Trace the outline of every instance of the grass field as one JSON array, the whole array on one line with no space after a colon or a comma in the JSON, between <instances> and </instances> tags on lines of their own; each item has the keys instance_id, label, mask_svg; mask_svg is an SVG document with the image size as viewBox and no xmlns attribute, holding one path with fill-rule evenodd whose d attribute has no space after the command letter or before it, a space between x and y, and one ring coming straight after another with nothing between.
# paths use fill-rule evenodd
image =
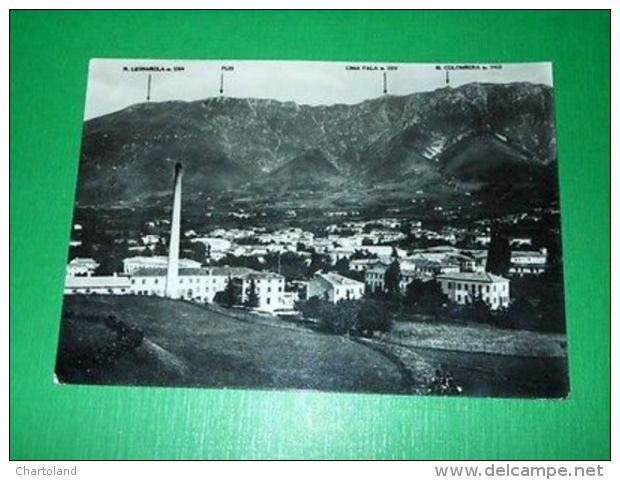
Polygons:
<instances>
[{"instance_id":1,"label":"grass field","mask_svg":"<svg viewBox=\"0 0 620 480\"><path fill-rule=\"evenodd\" d=\"M76 342L84 349L93 351L106 335L111 336L96 321L86 320L80 316L116 314L121 320L142 330L146 336L143 345L119 359L88 371L75 363L75 356L68 353L58 355L57 372L61 381L72 383L179 385L193 386L306 389L344 391L401 392L405 388L399 368L384 355L348 339L309 331L296 331L246 322L196 305L153 297L115 296L66 296L65 309L76 313L73 319L63 319L60 352L76 348Z\"/></svg>"},{"instance_id":2,"label":"grass field","mask_svg":"<svg viewBox=\"0 0 620 480\"><path fill-rule=\"evenodd\" d=\"M371 340L354 339L319 333L308 328L279 320L153 297L119 296L66 296L64 310L74 313L63 318L56 374L61 382L95 384L126 384L279 389L313 389L317 390L398 393L424 393L436 369L451 372L464 394L481 396L562 397L568 392L567 362L563 336L496 329L485 325L432 325L407 322L397 325L393 334ZM116 345L115 334L105 326L103 319L113 313L127 325L135 327L145 334L140 346L111 356L107 347Z\"/></svg>"}]
</instances>

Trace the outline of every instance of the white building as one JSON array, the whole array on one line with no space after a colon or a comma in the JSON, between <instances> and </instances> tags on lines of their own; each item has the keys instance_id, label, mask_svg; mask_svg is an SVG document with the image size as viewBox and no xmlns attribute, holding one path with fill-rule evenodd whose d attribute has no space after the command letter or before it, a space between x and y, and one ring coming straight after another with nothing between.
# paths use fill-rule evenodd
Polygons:
<instances>
[{"instance_id":1,"label":"white building","mask_svg":"<svg viewBox=\"0 0 620 480\"><path fill-rule=\"evenodd\" d=\"M378 262L378 258L364 258L360 259L354 259L350 260L349 265L349 269L353 271L361 272L365 271L368 267L373 265Z\"/></svg>"},{"instance_id":2,"label":"white building","mask_svg":"<svg viewBox=\"0 0 620 480\"><path fill-rule=\"evenodd\" d=\"M367 266L365 270L365 284L369 292L382 292L384 288L384 281L385 273L389 265L385 263L375 260L375 263Z\"/></svg>"},{"instance_id":3,"label":"white building","mask_svg":"<svg viewBox=\"0 0 620 480\"><path fill-rule=\"evenodd\" d=\"M385 291L385 274L390 265L382 262L376 262L373 264L368 266L365 272L365 284L369 292L377 293ZM402 262L400 265L400 273L399 288L401 293L406 292L407 287L414 279L423 280L428 280L430 277L421 273L416 269L415 265L409 262Z\"/></svg>"},{"instance_id":4,"label":"white building","mask_svg":"<svg viewBox=\"0 0 620 480\"><path fill-rule=\"evenodd\" d=\"M446 257L442 260L431 260L423 258L417 258L408 260L402 262L401 270L412 270L416 272L418 276L434 277L440 274L451 273L455 273L461 271L461 267L459 261L452 257Z\"/></svg>"},{"instance_id":5,"label":"white building","mask_svg":"<svg viewBox=\"0 0 620 480\"><path fill-rule=\"evenodd\" d=\"M322 299L326 299L331 302L336 303L341 300L353 300L362 298L364 294L364 283L343 276L332 272L328 273L316 273L308 283L307 298L316 297Z\"/></svg>"},{"instance_id":6,"label":"white building","mask_svg":"<svg viewBox=\"0 0 620 480\"><path fill-rule=\"evenodd\" d=\"M519 276L531 274L537 275L542 273L545 271L547 262L547 250L544 248L538 251L513 251L511 254L511 267L509 271L512 274L521 275Z\"/></svg>"},{"instance_id":7,"label":"white building","mask_svg":"<svg viewBox=\"0 0 620 480\"><path fill-rule=\"evenodd\" d=\"M243 267L224 267L205 268L180 268L178 279L178 294L180 299L202 303L212 303L217 293L225 290L229 281L234 282L240 295L240 300L243 304L246 300L253 280L259 300L258 310L273 312L285 310L292 310L294 306L295 295L285 291L285 281L284 276L271 272L261 272ZM134 271L130 279L132 294L161 296L165 296L165 289L166 269L162 268L157 269L147 268Z\"/></svg>"},{"instance_id":8,"label":"white building","mask_svg":"<svg viewBox=\"0 0 620 480\"><path fill-rule=\"evenodd\" d=\"M75 276L67 275L65 280L64 295L80 294L85 295L91 294L108 295L125 295L131 293L131 286L130 279L125 276Z\"/></svg>"},{"instance_id":9,"label":"white building","mask_svg":"<svg viewBox=\"0 0 620 480\"><path fill-rule=\"evenodd\" d=\"M399 262L400 273L399 288L401 293L405 293L409 284L414 280L428 281L438 275L449 273L455 273L460 271L460 265L447 256L443 261L431 260L421 257L416 257L403 260ZM369 292L381 292L385 290L385 274L391 263L377 261L365 269L365 283Z\"/></svg>"},{"instance_id":10,"label":"white building","mask_svg":"<svg viewBox=\"0 0 620 480\"><path fill-rule=\"evenodd\" d=\"M511 247L523 247L527 246L531 247L532 246L532 242L531 238L527 237L512 237L509 242Z\"/></svg>"},{"instance_id":11,"label":"white building","mask_svg":"<svg viewBox=\"0 0 620 480\"><path fill-rule=\"evenodd\" d=\"M487 246L490 244L491 240L491 236L489 235L476 235L474 239L474 243L479 244L477 245Z\"/></svg>"},{"instance_id":12,"label":"white building","mask_svg":"<svg viewBox=\"0 0 620 480\"><path fill-rule=\"evenodd\" d=\"M90 258L83 258L77 257L72 259L67 266L67 275L72 276L91 276L100 265L94 259Z\"/></svg>"},{"instance_id":13,"label":"white building","mask_svg":"<svg viewBox=\"0 0 620 480\"><path fill-rule=\"evenodd\" d=\"M159 243L161 239L159 235L153 234L149 234L142 236L142 238L141 239L144 245L155 245Z\"/></svg>"},{"instance_id":14,"label":"white building","mask_svg":"<svg viewBox=\"0 0 620 480\"><path fill-rule=\"evenodd\" d=\"M196 242L204 244L207 250L207 254L209 258L216 261L226 256L226 254L231 253L234 249L232 241L224 238L214 237L200 237L196 238L192 238L191 242Z\"/></svg>"},{"instance_id":15,"label":"white building","mask_svg":"<svg viewBox=\"0 0 620 480\"><path fill-rule=\"evenodd\" d=\"M130 275L137 270L142 269L153 269L166 268L168 264L168 256L154 256L150 257L142 256L136 256L134 257L130 257L123 260L123 273ZM178 264L179 268L200 268L201 266L200 262L189 259L179 259Z\"/></svg>"},{"instance_id":16,"label":"white building","mask_svg":"<svg viewBox=\"0 0 620 480\"><path fill-rule=\"evenodd\" d=\"M271 272L253 272L240 276L239 281L241 285L241 297L242 303L246 302L253 282L258 296L258 310L271 312L291 310L294 308L294 304L296 297L295 293L285 291L285 281L284 276Z\"/></svg>"},{"instance_id":17,"label":"white building","mask_svg":"<svg viewBox=\"0 0 620 480\"><path fill-rule=\"evenodd\" d=\"M393 260L394 249L399 257L399 258L403 258L407 253L404 249L387 245L371 245L367 246L364 246L359 249L370 254L375 254L382 261L387 263Z\"/></svg>"},{"instance_id":18,"label":"white building","mask_svg":"<svg viewBox=\"0 0 620 480\"><path fill-rule=\"evenodd\" d=\"M448 297L450 301L463 305L467 304L475 298L479 297L487 303L491 309L505 308L509 306L510 301L509 280L505 278L486 272L461 272L440 275L435 278L440 284L443 291Z\"/></svg>"}]
</instances>

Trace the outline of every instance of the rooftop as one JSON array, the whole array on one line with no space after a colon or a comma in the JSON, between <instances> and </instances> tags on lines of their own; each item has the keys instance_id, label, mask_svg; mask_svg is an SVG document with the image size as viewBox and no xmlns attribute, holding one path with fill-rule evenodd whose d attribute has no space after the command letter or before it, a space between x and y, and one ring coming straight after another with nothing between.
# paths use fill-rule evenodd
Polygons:
<instances>
[{"instance_id":1,"label":"rooftop","mask_svg":"<svg viewBox=\"0 0 620 480\"><path fill-rule=\"evenodd\" d=\"M546 258L547 256L546 254L540 251L516 251L516 250L511 252L511 256L516 257L535 257Z\"/></svg>"},{"instance_id":2,"label":"rooftop","mask_svg":"<svg viewBox=\"0 0 620 480\"><path fill-rule=\"evenodd\" d=\"M442 280L469 281L473 282L486 283L491 283L508 282L509 280L503 277L493 274L486 272L457 272L453 273L449 273L438 275L435 279Z\"/></svg>"},{"instance_id":3,"label":"rooftop","mask_svg":"<svg viewBox=\"0 0 620 480\"><path fill-rule=\"evenodd\" d=\"M322 273L316 274L333 285L341 286L345 285L354 286L363 286L364 283L338 274L336 273L331 272L327 273Z\"/></svg>"},{"instance_id":4,"label":"rooftop","mask_svg":"<svg viewBox=\"0 0 620 480\"><path fill-rule=\"evenodd\" d=\"M136 256L132 257L124 258L123 262L130 262L136 264L141 264L150 266L155 265L166 265L168 261L168 256L154 256L150 257L142 256ZM194 260L183 258L179 259L179 264L183 266L195 268L200 266L200 263Z\"/></svg>"},{"instance_id":5,"label":"rooftop","mask_svg":"<svg viewBox=\"0 0 620 480\"><path fill-rule=\"evenodd\" d=\"M130 279L125 276L66 276L65 288L113 288L111 287L120 288L130 288Z\"/></svg>"},{"instance_id":6,"label":"rooftop","mask_svg":"<svg viewBox=\"0 0 620 480\"><path fill-rule=\"evenodd\" d=\"M88 258L76 257L69 262L71 266L98 266L99 264L92 258Z\"/></svg>"},{"instance_id":7,"label":"rooftop","mask_svg":"<svg viewBox=\"0 0 620 480\"><path fill-rule=\"evenodd\" d=\"M139 268L133 271L131 275L133 277L165 277L167 274L167 269L162 267L163 268ZM207 269L199 268L179 268L179 275L184 276L208 275Z\"/></svg>"},{"instance_id":8,"label":"rooftop","mask_svg":"<svg viewBox=\"0 0 620 480\"><path fill-rule=\"evenodd\" d=\"M239 277L260 279L265 278L284 278L276 273L268 271L258 271L244 267L238 267L223 266L219 267L185 268L179 268L179 276L204 276ZM134 271L132 277L165 277L167 273L167 268L139 268Z\"/></svg>"}]
</instances>

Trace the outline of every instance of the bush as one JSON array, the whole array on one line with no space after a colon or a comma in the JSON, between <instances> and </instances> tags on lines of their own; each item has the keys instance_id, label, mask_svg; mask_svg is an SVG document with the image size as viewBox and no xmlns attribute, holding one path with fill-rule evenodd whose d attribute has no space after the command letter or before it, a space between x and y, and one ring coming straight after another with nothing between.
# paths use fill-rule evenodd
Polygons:
<instances>
[{"instance_id":1,"label":"bush","mask_svg":"<svg viewBox=\"0 0 620 480\"><path fill-rule=\"evenodd\" d=\"M496 323L496 319L493 314L488 304L479 296L474 296L464 307L462 311L463 319L468 322L473 322L491 324Z\"/></svg>"},{"instance_id":2,"label":"bush","mask_svg":"<svg viewBox=\"0 0 620 480\"><path fill-rule=\"evenodd\" d=\"M299 302L296 307L306 318L314 318L318 320L319 330L325 333L342 335L347 334L372 337L375 331L386 332L391 331L392 319L390 303L374 300L342 300L336 304L313 296L307 302Z\"/></svg>"},{"instance_id":3,"label":"bush","mask_svg":"<svg viewBox=\"0 0 620 480\"><path fill-rule=\"evenodd\" d=\"M448 303L448 299L443 292L439 283L434 280L426 281L418 280L414 280L407 285L406 291L403 300L403 305L409 309L421 313L434 313L442 309Z\"/></svg>"},{"instance_id":4,"label":"bush","mask_svg":"<svg viewBox=\"0 0 620 480\"><path fill-rule=\"evenodd\" d=\"M390 331L392 327L392 316L388 303L374 300L363 300L357 316L356 328L358 332L367 337L372 337L375 331L386 333Z\"/></svg>"},{"instance_id":5,"label":"bush","mask_svg":"<svg viewBox=\"0 0 620 480\"><path fill-rule=\"evenodd\" d=\"M335 304L326 301L322 306L319 319L319 329L327 333L342 335L349 333L355 327L359 310L359 306L356 301L348 300L343 300Z\"/></svg>"}]
</instances>

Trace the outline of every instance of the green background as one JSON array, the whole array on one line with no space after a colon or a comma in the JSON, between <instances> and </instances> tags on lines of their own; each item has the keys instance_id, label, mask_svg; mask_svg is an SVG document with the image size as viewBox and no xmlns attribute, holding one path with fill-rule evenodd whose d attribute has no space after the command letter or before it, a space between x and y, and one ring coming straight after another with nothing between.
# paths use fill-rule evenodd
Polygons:
<instances>
[{"instance_id":1,"label":"green background","mask_svg":"<svg viewBox=\"0 0 620 480\"><path fill-rule=\"evenodd\" d=\"M10 388L10 454L13 459L363 458L406 459L605 459L610 453L610 13L606 12L11 12L10 17L10 229ZM195 389L58 386L52 380L80 143L88 61L92 57L196 59L305 59L395 62L479 62L554 61L570 361L572 393L565 401L463 398L435 398L303 392L232 391Z\"/></svg>"}]
</instances>

